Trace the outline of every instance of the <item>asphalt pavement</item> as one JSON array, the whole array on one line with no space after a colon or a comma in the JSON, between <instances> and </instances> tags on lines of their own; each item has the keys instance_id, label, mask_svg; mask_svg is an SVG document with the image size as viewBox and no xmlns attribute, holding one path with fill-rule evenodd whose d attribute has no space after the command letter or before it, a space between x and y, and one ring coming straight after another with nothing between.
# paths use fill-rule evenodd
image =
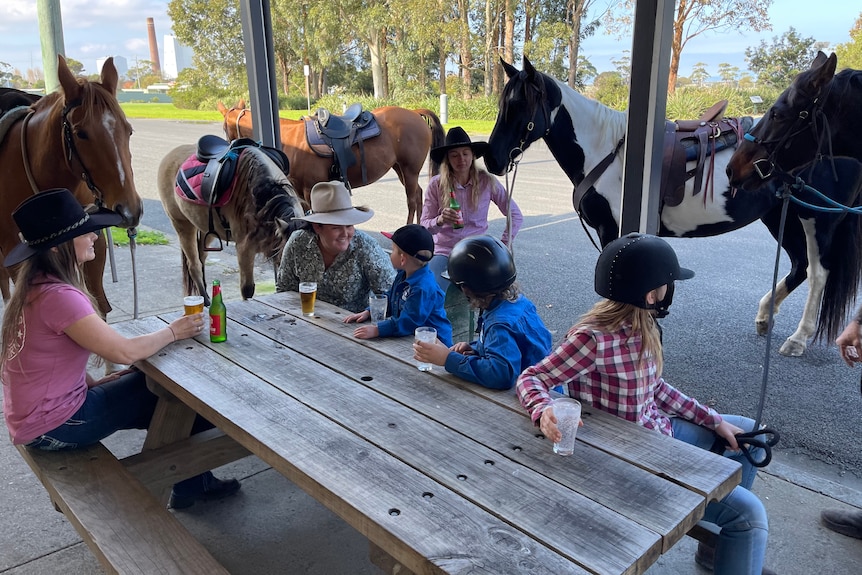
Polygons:
<instances>
[{"instance_id":1,"label":"asphalt pavement","mask_svg":"<svg viewBox=\"0 0 862 575\"><path fill-rule=\"evenodd\" d=\"M771 283L776 245L763 226L754 224L739 231L712 238L670 240L684 266L697 271L694 279L679 283L670 316L663 321L665 345L665 377L681 389L724 412L756 416L766 357L769 366L763 421L781 432L782 440L770 466L760 473L754 489L768 508L771 526L767 564L782 574L822 573L853 574L862 572L862 542L835 534L818 525L819 510L827 507L862 508L862 426L859 372L842 365L833 346L813 344L802 358L784 358L777 353L778 345L796 328L805 295L805 285L787 300L778 315L768 357L766 339L754 334L753 318L758 301ZM235 475L244 481L240 496L218 503L199 504L179 516L183 522L232 573L360 574L377 572L368 560L366 538L256 458L251 457L218 471L219 476ZM597 298L591 287L596 255L570 205L571 188L547 151L536 145L525 153L514 194L526 218L514 247L521 285L557 339ZM0 443L0 518L0 573L98 573L98 565L61 514L55 512L39 483L7 440ZM138 120L132 142L138 192L146 199L143 226L165 231L172 242L166 246L138 246L135 251L139 316L174 310L181 296L179 247L158 202L155 186L155 165L172 146L195 141L201 134L221 132L221 125ZM377 214L360 227L386 242L377 232L396 229L406 219L406 200L392 172L375 185L355 190L355 203L368 204ZM117 283L106 271L106 290L114 308L108 321L127 319L135 312L130 249L116 248ZM706 573L692 562L696 542L686 537L647 572L652 575ZM239 297L237 264L230 250L210 256L206 277L222 279L227 303ZM140 432L123 432L108 443L120 455L134 452L142 440ZM260 261L255 272L259 292L273 289L272 268ZM504 220L498 216L490 223L493 234L502 231Z\"/></svg>"}]
</instances>

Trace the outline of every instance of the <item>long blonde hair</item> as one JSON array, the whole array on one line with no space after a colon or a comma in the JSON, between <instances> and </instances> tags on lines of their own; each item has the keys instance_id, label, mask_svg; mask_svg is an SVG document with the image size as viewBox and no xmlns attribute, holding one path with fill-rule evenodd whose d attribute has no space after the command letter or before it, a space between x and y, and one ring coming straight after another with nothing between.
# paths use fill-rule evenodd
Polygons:
<instances>
[{"instance_id":1,"label":"long blonde hair","mask_svg":"<svg viewBox=\"0 0 862 575\"><path fill-rule=\"evenodd\" d=\"M656 377L660 377L663 370L663 357L661 339L659 331L652 311L640 308L630 304L604 299L595 304L588 312L581 316L572 331L582 325L604 331L617 331L625 325L630 323L633 333L640 334L642 341L642 346L637 359L638 367L642 369L646 368L648 360L652 359L656 366Z\"/></svg>"},{"instance_id":2,"label":"long blonde hair","mask_svg":"<svg viewBox=\"0 0 862 575\"><path fill-rule=\"evenodd\" d=\"M491 177L484 169L478 167L474 156L469 173L469 182L472 186L472 191L470 201L471 207L475 209L478 205L479 200L483 187ZM448 206L450 190L454 190L456 183L453 178L452 171L447 155L441 165L439 175L439 189L441 206Z\"/></svg>"},{"instance_id":3,"label":"long blonde hair","mask_svg":"<svg viewBox=\"0 0 862 575\"><path fill-rule=\"evenodd\" d=\"M31 301L36 284L44 282L44 277L50 277L52 282L68 284L80 290L89 297L94 309L98 309L95 300L86 287L77 257L73 239L53 248L42 251L21 263L14 277L16 278L13 294L5 307L2 325L2 354L0 354L0 370L8 357L8 351L16 339L16 334L26 306L35 302Z\"/></svg>"}]
</instances>

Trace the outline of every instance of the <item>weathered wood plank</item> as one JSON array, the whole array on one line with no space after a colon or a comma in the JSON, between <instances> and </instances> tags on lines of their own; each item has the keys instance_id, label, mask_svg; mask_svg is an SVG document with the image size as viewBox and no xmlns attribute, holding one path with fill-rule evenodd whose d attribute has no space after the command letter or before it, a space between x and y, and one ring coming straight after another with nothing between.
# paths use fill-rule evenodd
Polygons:
<instances>
[{"instance_id":1,"label":"weathered wood plank","mask_svg":"<svg viewBox=\"0 0 862 575\"><path fill-rule=\"evenodd\" d=\"M140 364L143 370L160 381L175 380L183 384L165 388L183 398L200 413L344 519L407 568L417 573L585 573L575 564L438 483L295 400L196 342L187 342ZM259 357L284 368L298 359L295 353L274 342L265 343L243 335L238 325L230 325L228 342L212 347L240 350L254 362ZM344 401L341 410L352 411L352 406ZM295 381L308 385L307 375Z\"/></svg>"},{"instance_id":2,"label":"weathered wood plank","mask_svg":"<svg viewBox=\"0 0 862 575\"><path fill-rule=\"evenodd\" d=\"M19 452L43 484L54 502L59 507L106 570L111 573L152 575L156 573L209 575L227 572L191 534L123 466L101 443L89 448L73 451L45 452L19 447Z\"/></svg>"},{"instance_id":3,"label":"weathered wood plank","mask_svg":"<svg viewBox=\"0 0 862 575\"><path fill-rule=\"evenodd\" d=\"M666 437L658 450L639 439L647 438L655 432L642 428L631 433L640 440L632 441L632 437L621 437L617 429L615 417L585 405L584 413L591 419L584 424L596 428L594 433L579 431L578 439L653 473L661 473L681 485L703 495L709 501L721 499L731 491L741 478L741 469L738 463L726 458ZM255 300L292 315L299 314L298 319L304 319L331 332L346 338L352 338L352 328L340 322L343 315L340 309L323 302L315 318L301 318L298 294L291 292L283 292L259 297ZM506 406L525 417L526 413L520 406L513 394L490 390L460 380L440 369L430 373L451 383ZM412 340L408 338L389 338L387 339L363 340L362 344L403 362L412 365Z\"/></svg>"}]
</instances>

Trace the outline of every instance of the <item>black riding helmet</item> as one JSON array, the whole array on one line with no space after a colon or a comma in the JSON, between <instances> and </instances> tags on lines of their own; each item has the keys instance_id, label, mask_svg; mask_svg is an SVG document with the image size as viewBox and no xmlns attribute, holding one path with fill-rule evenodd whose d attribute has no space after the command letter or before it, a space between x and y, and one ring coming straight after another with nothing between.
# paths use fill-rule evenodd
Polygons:
<instances>
[{"instance_id":1,"label":"black riding helmet","mask_svg":"<svg viewBox=\"0 0 862 575\"><path fill-rule=\"evenodd\" d=\"M668 314L667 310L672 302L674 281L689 279L694 276L694 271L680 267L675 252L667 242L657 236L635 233L631 233L609 243L602 251L597 262L595 276L595 291L600 295L610 300L633 305L645 309L657 309L661 318ZM652 306L646 302L646 293L667 284L669 289L663 300Z\"/></svg>"},{"instance_id":2,"label":"black riding helmet","mask_svg":"<svg viewBox=\"0 0 862 575\"><path fill-rule=\"evenodd\" d=\"M460 241L453 247L448 260L448 273L450 281L460 287L466 286L473 292L477 294L497 293L509 287L516 280L516 269L512 255L508 248L498 239L487 235L466 238Z\"/></svg>"}]
</instances>

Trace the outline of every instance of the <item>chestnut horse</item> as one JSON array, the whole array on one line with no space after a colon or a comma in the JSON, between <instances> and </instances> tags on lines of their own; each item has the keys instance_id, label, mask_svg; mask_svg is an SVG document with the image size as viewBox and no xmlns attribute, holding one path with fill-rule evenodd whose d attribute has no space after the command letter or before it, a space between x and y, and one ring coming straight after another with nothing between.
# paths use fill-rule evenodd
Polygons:
<instances>
[{"instance_id":1,"label":"chestnut horse","mask_svg":"<svg viewBox=\"0 0 862 575\"><path fill-rule=\"evenodd\" d=\"M365 166L367 181L363 183L361 162L358 146L353 147L357 163L349 168L347 174L351 187L359 187L376 181L383 177L390 169L394 169L404 187L407 200L408 212L407 223L419 222L423 201L423 190L419 183L419 176L430 149L444 144L445 133L438 117L434 112L424 109L410 110L398 107L388 106L371 111L380 127L380 135L363 141ZM305 121L301 120L280 119L280 134L282 147L290 162L290 179L308 204L311 187L318 182L331 180L332 159L317 155L307 143L305 129ZM236 107L228 109L219 101L218 108L224 118L224 128L227 139L232 140L242 137L253 137L251 114L242 100ZM434 176L439 170L439 166L429 159L429 173Z\"/></svg>"},{"instance_id":2,"label":"chestnut horse","mask_svg":"<svg viewBox=\"0 0 862 575\"><path fill-rule=\"evenodd\" d=\"M62 56L58 56L58 73L61 90L43 97L16 118L5 117L0 124L0 173L3 179L0 194L0 252L7 253L19 242L18 229L12 217L13 210L31 194L51 188L68 188L84 206L95 203L116 211L123 218L121 227L137 227L143 212L143 203L135 188L129 144L132 129L116 99L118 75L111 57L103 65L100 82L91 82L83 78L75 78ZM100 235L96 250L97 259L85 265L85 278L103 313L107 314L111 309L102 287L106 248L104 235Z\"/></svg>"},{"instance_id":3,"label":"chestnut horse","mask_svg":"<svg viewBox=\"0 0 862 575\"><path fill-rule=\"evenodd\" d=\"M235 240L240 276L241 293L244 300L253 297L255 288L253 267L256 254L261 253L273 262L275 272L280 262L283 247L291 231L298 226L290 220L304 214L300 200L284 172L262 151L253 147L243 148L238 160L232 196L212 217L213 230L222 241ZM208 252L204 250L203 239L210 230L210 207L182 199L175 190L177 175L183 163L196 153L196 144L179 146L168 153L160 163L157 175L157 185L163 206L177 234L181 246L184 290L186 295L202 294L208 306L210 301L205 284L203 266Z\"/></svg>"},{"instance_id":4,"label":"chestnut horse","mask_svg":"<svg viewBox=\"0 0 862 575\"><path fill-rule=\"evenodd\" d=\"M821 189L828 197L845 205L860 206L862 201L853 185L852 170L834 164L847 164L852 159L862 163L862 113L858 104L862 96L862 70L844 69L836 75L837 57L819 52L809 68L800 73L746 136L728 163L727 172L731 184L742 187L748 194L800 178L808 183L821 170L833 174L831 182L824 182ZM781 349L782 354L800 355L813 335L834 340L854 302L862 271L862 250L858 237L862 233L859 212L850 214L810 209L791 203L788 213L803 223L807 256L800 266L795 266L776 288L776 309L795 288L808 278L809 290L803 321ZM761 313L762 329L766 330L766 316ZM841 177L842 170L852 174Z\"/></svg>"}]
</instances>

